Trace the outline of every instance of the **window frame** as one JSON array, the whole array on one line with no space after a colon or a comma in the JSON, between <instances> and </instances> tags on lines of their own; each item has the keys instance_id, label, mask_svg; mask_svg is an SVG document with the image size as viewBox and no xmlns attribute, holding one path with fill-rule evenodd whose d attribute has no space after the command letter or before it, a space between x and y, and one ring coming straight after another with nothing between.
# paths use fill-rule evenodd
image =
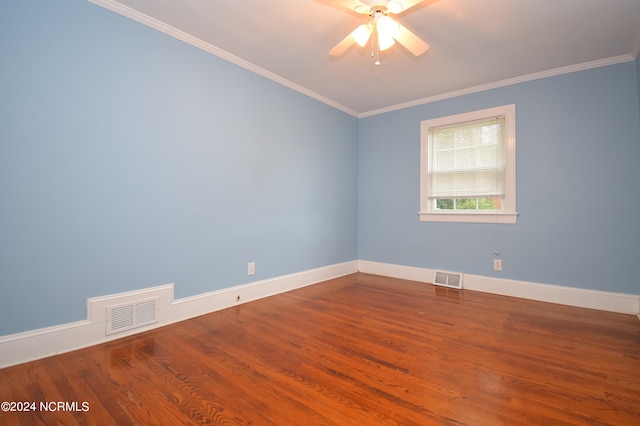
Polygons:
<instances>
[{"instance_id":1,"label":"window frame","mask_svg":"<svg viewBox=\"0 0 640 426\"><path fill-rule=\"evenodd\" d=\"M511 104L421 121L420 193L420 210L419 215L420 221L436 222L498 223L503 224L515 224L517 220L516 203L516 155L515 104ZM436 127L454 125L499 116L505 116L505 194L501 210L466 210L450 211L436 210L434 201L429 198L431 181L429 177L430 129Z\"/></svg>"}]
</instances>

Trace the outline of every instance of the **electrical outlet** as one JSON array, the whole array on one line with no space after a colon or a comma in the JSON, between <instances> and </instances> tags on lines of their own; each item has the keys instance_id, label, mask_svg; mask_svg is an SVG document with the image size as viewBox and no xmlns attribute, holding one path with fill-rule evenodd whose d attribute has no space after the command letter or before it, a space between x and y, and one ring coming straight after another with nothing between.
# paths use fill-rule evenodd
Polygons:
<instances>
[{"instance_id":1,"label":"electrical outlet","mask_svg":"<svg viewBox=\"0 0 640 426\"><path fill-rule=\"evenodd\" d=\"M500 259L494 259L493 263L494 269L494 271L502 271L502 260Z\"/></svg>"},{"instance_id":2,"label":"electrical outlet","mask_svg":"<svg viewBox=\"0 0 640 426\"><path fill-rule=\"evenodd\" d=\"M254 275L255 273L255 262L249 262L247 271L248 275Z\"/></svg>"}]
</instances>

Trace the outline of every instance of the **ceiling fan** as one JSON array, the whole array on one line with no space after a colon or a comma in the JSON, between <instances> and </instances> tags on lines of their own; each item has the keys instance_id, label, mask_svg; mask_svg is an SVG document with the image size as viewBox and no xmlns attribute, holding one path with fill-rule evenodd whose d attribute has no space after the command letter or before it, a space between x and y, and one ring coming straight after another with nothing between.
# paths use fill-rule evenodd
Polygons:
<instances>
[{"instance_id":1,"label":"ceiling fan","mask_svg":"<svg viewBox=\"0 0 640 426\"><path fill-rule=\"evenodd\" d=\"M374 35L375 40L372 40L372 57L375 44L376 52L385 50L394 45L396 41L416 56L423 54L429 49L429 45L412 32L390 16L404 12L425 0L331 0L329 2L349 9L359 14L369 16L369 23L360 25L335 46L329 53L333 56L340 56L355 42L363 48ZM375 63L379 66L379 57Z\"/></svg>"}]
</instances>

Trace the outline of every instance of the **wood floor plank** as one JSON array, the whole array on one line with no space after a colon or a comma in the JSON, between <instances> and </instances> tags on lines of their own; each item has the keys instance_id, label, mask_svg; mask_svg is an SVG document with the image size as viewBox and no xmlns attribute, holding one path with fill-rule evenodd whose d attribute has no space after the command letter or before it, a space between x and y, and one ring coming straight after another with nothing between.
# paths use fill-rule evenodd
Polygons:
<instances>
[{"instance_id":1,"label":"wood floor plank","mask_svg":"<svg viewBox=\"0 0 640 426\"><path fill-rule=\"evenodd\" d=\"M89 348L0 370L0 401L76 404L59 409L0 413L0 425L83 424L145 425L150 424L282 425L640 425L640 321L634 316L570 307L357 273Z\"/></svg>"}]
</instances>

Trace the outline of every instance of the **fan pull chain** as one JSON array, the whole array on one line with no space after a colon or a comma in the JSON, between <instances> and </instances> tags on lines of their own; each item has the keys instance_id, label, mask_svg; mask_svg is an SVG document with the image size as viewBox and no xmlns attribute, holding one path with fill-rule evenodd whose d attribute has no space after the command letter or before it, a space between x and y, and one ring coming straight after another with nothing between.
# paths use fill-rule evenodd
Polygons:
<instances>
[{"instance_id":1,"label":"fan pull chain","mask_svg":"<svg viewBox=\"0 0 640 426\"><path fill-rule=\"evenodd\" d=\"M375 41L374 43L375 33L371 36L370 41L371 39L371 58L374 58L374 47Z\"/></svg>"}]
</instances>

